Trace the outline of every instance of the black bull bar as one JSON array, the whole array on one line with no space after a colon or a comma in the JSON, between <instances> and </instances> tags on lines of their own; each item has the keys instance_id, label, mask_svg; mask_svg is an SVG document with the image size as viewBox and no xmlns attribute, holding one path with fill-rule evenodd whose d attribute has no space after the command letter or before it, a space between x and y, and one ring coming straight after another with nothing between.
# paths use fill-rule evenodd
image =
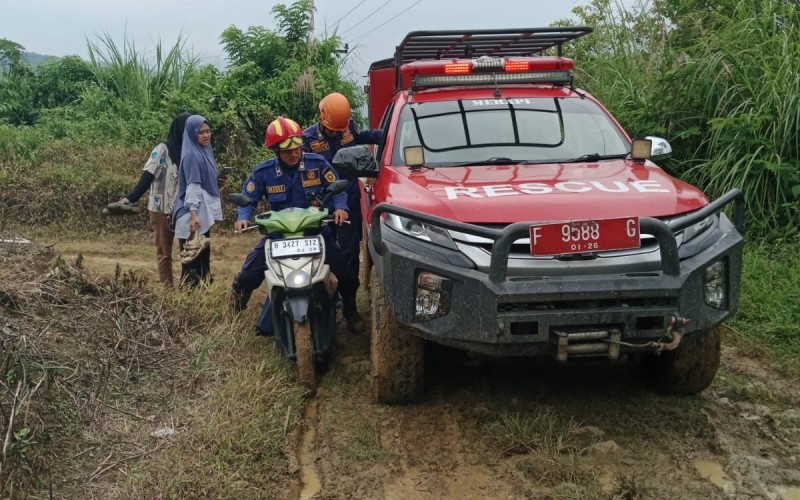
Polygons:
<instances>
[{"instance_id":1,"label":"black bull bar","mask_svg":"<svg viewBox=\"0 0 800 500\"><path fill-rule=\"evenodd\" d=\"M489 273L489 280L493 283L501 283L506 279L510 249L514 241L529 235L530 226L538 222L518 222L510 224L502 229L493 229L455 221L416 211L384 202L374 206L371 216L371 231L370 235L372 247L380 256L383 252L381 218L384 213L392 214L448 229L493 240ZM650 217L640 217L640 233L653 235L658 241L661 259L662 271L665 275L676 276L680 275L680 263L676 239L674 233L699 222L709 216L733 204L733 222L739 234L744 235L745 225L745 209L743 192L738 189L732 189L719 198L697 211L672 219L669 223Z\"/></svg>"}]
</instances>

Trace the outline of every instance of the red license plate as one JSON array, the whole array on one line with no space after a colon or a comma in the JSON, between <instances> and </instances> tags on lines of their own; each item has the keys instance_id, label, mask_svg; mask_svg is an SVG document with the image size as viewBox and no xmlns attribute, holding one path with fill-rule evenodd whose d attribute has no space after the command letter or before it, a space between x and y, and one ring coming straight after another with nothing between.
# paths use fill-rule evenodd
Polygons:
<instances>
[{"instance_id":1,"label":"red license plate","mask_svg":"<svg viewBox=\"0 0 800 500\"><path fill-rule=\"evenodd\" d=\"M546 255L556 255L627 249L640 247L640 232L638 217L581 221L575 221L530 225L530 234L531 254L535 256Z\"/></svg>"}]
</instances>

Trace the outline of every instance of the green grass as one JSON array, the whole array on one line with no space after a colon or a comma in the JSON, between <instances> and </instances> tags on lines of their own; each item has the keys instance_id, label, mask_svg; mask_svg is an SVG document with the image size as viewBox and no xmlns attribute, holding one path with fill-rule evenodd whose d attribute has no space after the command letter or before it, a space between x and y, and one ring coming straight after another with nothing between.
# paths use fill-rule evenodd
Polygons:
<instances>
[{"instance_id":1,"label":"green grass","mask_svg":"<svg viewBox=\"0 0 800 500\"><path fill-rule=\"evenodd\" d=\"M718 384L724 396L735 402L746 402L765 405L769 406L778 410L784 410L792 407L793 403L791 397L777 392L769 387L763 382L757 380L753 380L752 377L730 372L723 369L717 376Z\"/></svg>"},{"instance_id":2,"label":"green grass","mask_svg":"<svg viewBox=\"0 0 800 500\"><path fill-rule=\"evenodd\" d=\"M768 355L773 355L788 368L797 370L797 361L800 356L800 250L795 240L790 240L775 244L753 241L745 247L740 310L728 324L734 332L734 340L744 347L758 348Z\"/></svg>"},{"instance_id":3,"label":"green grass","mask_svg":"<svg viewBox=\"0 0 800 500\"><path fill-rule=\"evenodd\" d=\"M580 447L580 442L575 431L581 426L573 420L564 418L561 414L552 409L544 408L529 413L515 412L503 412L498 415L497 419L487 424L485 429L487 433L500 447L506 453L524 453L536 451L554 457L564 453L576 453Z\"/></svg>"}]
</instances>

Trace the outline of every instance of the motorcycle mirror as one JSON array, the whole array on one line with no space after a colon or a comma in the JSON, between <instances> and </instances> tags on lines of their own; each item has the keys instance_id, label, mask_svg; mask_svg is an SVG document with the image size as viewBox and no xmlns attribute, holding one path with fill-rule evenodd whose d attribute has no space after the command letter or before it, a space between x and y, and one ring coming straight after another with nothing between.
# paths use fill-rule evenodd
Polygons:
<instances>
[{"instance_id":1,"label":"motorcycle mirror","mask_svg":"<svg viewBox=\"0 0 800 500\"><path fill-rule=\"evenodd\" d=\"M348 176L357 177L376 178L379 174L379 168L374 156L367 146L353 146L340 149L333 158L332 163L337 172Z\"/></svg>"},{"instance_id":2,"label":"motorcycle mirror","mask_svg":"<svg viewBox=\"0 0 800 500\"><path fill-rule=\"evenodd\" d=\"M231 202L235 204L240 207L255 206L252 202L248 197L241 193L231 193L226 196L227 201Z\"/></svg>"},{"instance_id":3,"label":"motorcycle mirror","mask_svg":"<svg viewBox=\"0 0 800 500\"><path fill-rule=\"evenodd\" d=\"M349 181L347 180L341 179L329 184L326 189L326 192L331 195L335 195L345 191L349 185Z\"/></svg>"}]
</instances>

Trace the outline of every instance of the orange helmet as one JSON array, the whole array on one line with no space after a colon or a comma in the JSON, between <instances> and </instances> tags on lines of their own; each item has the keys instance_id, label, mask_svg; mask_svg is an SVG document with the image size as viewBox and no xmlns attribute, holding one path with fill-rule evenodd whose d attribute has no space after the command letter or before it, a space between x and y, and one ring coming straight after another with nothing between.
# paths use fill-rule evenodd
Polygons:
<instances>
[{"instance_id":1,"label":"orange helmet","mask_svg":"<svg viewBox=\"0 0 800 500\"><path fill-rule=\"evenodd\" d=\"M269 148L284 149L291 149L302 145L303 130L295 121L290 119L280 116L271 122L267 128L265 136L265 147Z\"/></svg>"},{"instance_id":2,"label":"orange helmet","mask_svg":"<svg viewBox=\"0 0 800 500\"><path fill-rule=\"evenodd\" d=\"M351 115L351 110L349 102L345 96L340 93L330 93L319 102L320 121L323 126L334 131L341 132L347 129Z\"/></svg>"}]
</instances>

